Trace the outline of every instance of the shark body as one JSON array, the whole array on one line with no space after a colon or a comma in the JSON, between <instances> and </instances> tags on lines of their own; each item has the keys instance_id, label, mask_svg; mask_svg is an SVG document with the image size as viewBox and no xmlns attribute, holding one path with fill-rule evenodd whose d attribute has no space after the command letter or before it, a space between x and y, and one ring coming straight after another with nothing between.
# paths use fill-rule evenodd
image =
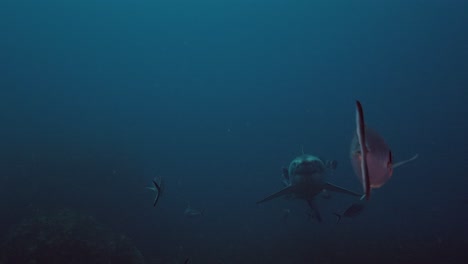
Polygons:
<instances>
[{"instance_id":1,"label":"shark body","mask_svg":"<svg viewBox=\"0 0 468 264\"><path fill-rule=\"evenodd\" d=\"M299 156L292 160L288 168L289 169L283 169L283 175L284 179L283 182L286 187L279 191L257 202L258 203L262 203L279 197L286 196L301 199L307 201L308 204L316 214L319 221L321 221L321 217L317 208L314 202L314 198L325 190L342 193L357 197L362 196L360 194L338 186L330 183L326 181L327 171L326 163L319 158L315 156L307 154Z\"/></svg>"},{"instance_id":2,"label":"shark body","mask_svg":"<svg viewBox=\"0 0 468 264\"><path fill-rule=\"evenodd\" d=\"M351 142L350 153L351 162L355 173L358 177L362 184L366 200L370 200L371 189L381 188L391 177L393 173L393 169L415 160L418 158L418 154L415 155L410 159L394 163L390 148L382 136L374 130L365 124L363 108L360 102L356 100L356 132Z\"/></svg>"}]
</instances>

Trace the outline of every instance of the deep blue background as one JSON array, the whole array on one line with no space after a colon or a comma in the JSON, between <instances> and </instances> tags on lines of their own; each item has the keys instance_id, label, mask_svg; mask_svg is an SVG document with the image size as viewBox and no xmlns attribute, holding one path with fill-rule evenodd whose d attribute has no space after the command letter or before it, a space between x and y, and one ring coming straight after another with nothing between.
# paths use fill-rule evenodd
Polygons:
<instances>
[{"instance_id":1,"label":"deep blue background","mask_svg":"<svg viewBox=\"0 0 468 264\"><path fill-rule=\"evenodd\" d=\"M214 263L221 259L226 263L302 263L306 261L325 261L337 255L356 260L390 260L410 258L462 263L468 243L467 147L468 79L468 2L462 0L442 1L291 1L267 0L89 1L37 1L3 0L0 4L0 208L1 216L0 235L4 233L22 218L40 210L71 208L96 216L99 221L132 238L151 264L191 257L194 263ZM398 161L419 153L420 159L396 170L392 181L376 191L366 211L356 218L335 226L332 212L351 202L350 198L340 195L319 203L326 221L321 224L307 221L307 206L301 201L276 200L257 207L255 201L281 188L281 169L304 148L305 152L340 161L338 169L329 181L357 190L361 188L351 169L348 150L354 127L354 99L363 102L367 123L385 137ZM156 174L166 179L167 188L157 208L152 207L153 194L145 188ZM201 219L185 219L182 214L189 200L192 206L206 209ZM292 210L289 222L284 224L281 217L284 207Z\"/></svg>"}]
</instances>

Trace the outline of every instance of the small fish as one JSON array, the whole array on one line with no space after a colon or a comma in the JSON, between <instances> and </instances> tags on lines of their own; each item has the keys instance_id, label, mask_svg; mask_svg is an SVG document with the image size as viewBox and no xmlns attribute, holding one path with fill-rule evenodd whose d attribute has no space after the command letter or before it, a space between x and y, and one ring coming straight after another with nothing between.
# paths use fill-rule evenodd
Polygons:
<instances>
[{"instance_id":1,"label":"small fish","mask_svg":"<svg viewBox=\"0 0 468 264\"><path fill-rule=\"evenodd\" d=\"M360 201L362 202L357 202L352 204L341 213L333 213L335 214L337 218L336 223L338 224L342 218L343 217L347 217L352 218L358 215L363 211L364 207L364 202Z\"/></svg>"},{"instance_id":2,"label":"small fish","mask_svg":"<svg viewBox=\"0 0 468 264\"><path fill-rule=\"evenodd\" d=\"M190 260L190 258L186 258L184 262L184 264L188 264Z\"/></svg>"},{"instance_id":3,"label":"small fish","mask_svg":"<svg viewBox=\"0 0 468 264\"><path fill-rule=\"evenodd\" d=\"M196 209L191 207L190 203L188 203L187 207L184 212L184 215L187 217L192 218L202 216L204 215L204 210L202 209L203 210Z\"/></svg>"},{"instance_id":4,"label":"small fish","mask_svg":"<svg viewBox=\"0 0 468 264\"><path fill-rule=\"evenodd\" d=\"M155 177L152 181L154 185L154 187L145 187L148 189L153 190L156 194L155 201L154 199L153 207L155 207L159 199L162 194L164 187L163 182L161 177L158 177L158 179L156 178Z\"/></svg>"},{"instance_id":5,"label":"small fish","mask_svg":"<svg viewBox=\"0 0 468 264\"><path fill-rule=\"evenodd\" d=\"M369 200L371 190L382 186L389 180L393 173L393 169L416 159L419 155L417 154L410 159L393 164L392 152L383 138L374 130L365 125L363 109L360 102L356 100L356 133L352 140L350 151L351 161L354 170L360 181L362 182L366 200Z\"/></svg>"}]
</instances>

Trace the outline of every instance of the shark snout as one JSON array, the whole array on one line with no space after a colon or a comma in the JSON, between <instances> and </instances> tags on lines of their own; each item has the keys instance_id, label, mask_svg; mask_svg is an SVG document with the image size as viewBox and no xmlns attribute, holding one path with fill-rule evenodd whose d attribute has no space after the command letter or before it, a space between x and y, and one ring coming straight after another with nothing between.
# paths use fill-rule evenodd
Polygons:
<instances>
[{"instance_id":1,"label":"shark snout","mask_svg":"<svg viewBox=\"0 0 468 264\"><path fill-rule=\"evenodd\" d=\"M307 174L321 172L323 169L320 163L319 163L315 161L308 161L301 163L296 169L296 173L301 174Z\"/></svg>"}]
</instances>

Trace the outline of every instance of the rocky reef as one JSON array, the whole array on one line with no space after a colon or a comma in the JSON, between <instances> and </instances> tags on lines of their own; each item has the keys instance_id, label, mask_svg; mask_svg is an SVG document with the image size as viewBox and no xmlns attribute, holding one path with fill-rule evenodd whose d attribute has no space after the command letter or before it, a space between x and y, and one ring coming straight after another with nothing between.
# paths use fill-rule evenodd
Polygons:
<instances>
[{"instance_id":1,"label":"rocky reef","mask_svg":"<svg viewBox=\"0 0 468 264\"><path fill-rule=\"evenodd\" d=\"M132 264L144 264L144 258L140 252L126 236L114 233L97 222L93 217L85 215L69 210L62 210L52 213L39 213L35 216L24 220L10 231L6 238L2 243L0 249L0 264L21 263L27 264L54 263L67 263L71 264L80 263L102 263L117 264L121 263Z\"/></svg>"}]
</instances>

